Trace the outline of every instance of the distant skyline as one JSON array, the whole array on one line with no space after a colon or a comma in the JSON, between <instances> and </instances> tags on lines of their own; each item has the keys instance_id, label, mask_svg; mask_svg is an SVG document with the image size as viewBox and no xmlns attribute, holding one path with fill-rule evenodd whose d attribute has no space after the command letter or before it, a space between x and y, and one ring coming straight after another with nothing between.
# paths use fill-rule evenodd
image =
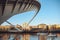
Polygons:
<instances>
[{"instance_id":1,"label":"distant skyline","mask_svg":"<svg viewBox=\"0 0 60 40\"><path fill-rule=\"evenodd\" d=\"M46 24L60 24L60 0L39 0L39 1L41 4L41 8L38 14L30 24L30 25L34 25L43 24L41 23ZM20 24L18 25L25 23L23 22L27 22L28 24L28 22L33 16L35 12L33 11L28 11L30 12L25 12L21 14L18 14L14 16L7 20L11 23L15 25L18 24ZM7 25L9 24L5 22L1 25Z\"/></svg>"}]
</instances>

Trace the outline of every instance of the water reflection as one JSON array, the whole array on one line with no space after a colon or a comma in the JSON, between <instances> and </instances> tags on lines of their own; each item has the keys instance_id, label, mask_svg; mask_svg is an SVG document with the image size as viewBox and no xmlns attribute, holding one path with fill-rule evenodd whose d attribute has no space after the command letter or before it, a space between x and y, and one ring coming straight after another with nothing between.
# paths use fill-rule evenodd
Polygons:
<instances>
[{"instance_id":1,"label":"water reflection","mask_svg":"<svg viewBox=\"0 0 60 40\"><path fill-rule=\"evenodd\" d=\"M57 38L47 38L47 40L60 40L60 37L55 37Z\"/></svg>"},{"instance_id":2,"label":"water reflection","mask_svg":"<svg viewBox=\"0 0 60 40\"><path fill-rule=\"evenodd\" d=\"M36 35L24 34L0 34L0 40L60 40L60 37L56 37L44 35Z\"/></svg>"},{"instance_id":3,"label":"water reflection","mask_svg":"<svg viewBox=\"0 0 60 40\"><path fill-rule=\"evenodd\" d=\"M23 34L22 36L22 40L30 40L30 34Z\"/></svg>"},{"instance_id":4,"label":"water reflection","mask_svg":"<svg viewBox=\"0 0 60 40\"><path fill-rule=\"evenodd\" d=\"M38 36L36 35L31 35L30 38L30 40L38 40Z\"/></svg>"}]
</instances>

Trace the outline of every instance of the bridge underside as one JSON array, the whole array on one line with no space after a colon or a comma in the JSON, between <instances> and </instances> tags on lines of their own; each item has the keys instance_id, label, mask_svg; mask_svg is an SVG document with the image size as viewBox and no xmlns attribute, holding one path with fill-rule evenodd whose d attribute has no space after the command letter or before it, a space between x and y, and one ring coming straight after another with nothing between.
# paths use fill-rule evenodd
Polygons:
<instances>
[{"instance_id":1,"label":"bridge underside","mask_svg":"<svg viewBox=\"0 0 60 40\"><path fill-rule=\"evenodd\" d=\"M34 10L37 9L39 10L41 5L40 4L38 1L34 0L0 0L0 24L1 24L8 19L14 15L28 11Z\"/></svg>"}]
</instances>

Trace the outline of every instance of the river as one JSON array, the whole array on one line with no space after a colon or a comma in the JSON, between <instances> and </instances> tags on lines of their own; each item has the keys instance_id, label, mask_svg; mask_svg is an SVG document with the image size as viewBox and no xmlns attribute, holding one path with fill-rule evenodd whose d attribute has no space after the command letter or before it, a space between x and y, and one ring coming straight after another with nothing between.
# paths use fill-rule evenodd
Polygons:
<instances>
[{"instance_id":1,"label":"river","mask_svg":"<svg viewBox=\"0 0 60 40\"><path fill-rule=\"evenodd\" d=\"M40 40L38 39L39 37L40 36L36 35L24 34L20 35L22 34L2 34L4 35L0 34L0 40L17 40L17 39L20 40ZM60 40L60 37L54 37L55 38L52 37L45 37L48 38L45 40L52 40L52 39L53 38L53 39L54 40ZM2 36L2 37L1 38L1 36ZM14 38L15 38L16 39L14 39ZM43 40L44 40L44 39L43 38Z\"/></svg>"}]
</instances>

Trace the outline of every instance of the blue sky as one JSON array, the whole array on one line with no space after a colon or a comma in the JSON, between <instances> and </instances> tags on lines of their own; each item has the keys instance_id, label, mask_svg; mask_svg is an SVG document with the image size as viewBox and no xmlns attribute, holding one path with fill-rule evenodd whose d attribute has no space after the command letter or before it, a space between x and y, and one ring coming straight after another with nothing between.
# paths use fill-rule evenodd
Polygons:
<instances>
[{"instance_id":1,"label":"blue sky","mask_svg":"<svg viewBox=\"0 0 60 40\"><path fill-rule=\"evenodd\" d=\"M60 0L39 0L39 1L41 4L41 9L38 14L30 24L31 25L36 25L44 23L45 24L60 24ZM16 15L12 17L8 20L9 22L15 25L18 24L24 24L22 23L27 22L28 24L28 22L33 16L35 12L33 11L28 11L30 12L26 12L21 14ZM2 25L8 25L5 21Z\"/></svg>"}]
</instances>

